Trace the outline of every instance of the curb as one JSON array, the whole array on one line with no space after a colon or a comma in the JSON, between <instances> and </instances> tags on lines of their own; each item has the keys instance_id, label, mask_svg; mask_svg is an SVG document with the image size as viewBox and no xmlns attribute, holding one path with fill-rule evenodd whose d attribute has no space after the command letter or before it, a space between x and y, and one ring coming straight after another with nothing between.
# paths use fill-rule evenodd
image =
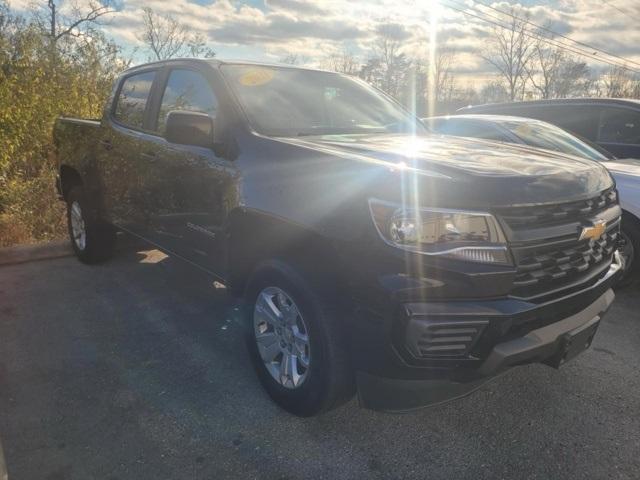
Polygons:
<instances>
[{"instance_id":1,"label":"curb","mask_svg":"<svg viewBox=\"0 0 640 480\"><path fill-rule=\"evenodd\" d=\"M68 240L62 240L45 243L4 248L0 249L0 266L24 263L32 261L50 259L71 256L73 252Z\"/></svg>"}]
</instances>

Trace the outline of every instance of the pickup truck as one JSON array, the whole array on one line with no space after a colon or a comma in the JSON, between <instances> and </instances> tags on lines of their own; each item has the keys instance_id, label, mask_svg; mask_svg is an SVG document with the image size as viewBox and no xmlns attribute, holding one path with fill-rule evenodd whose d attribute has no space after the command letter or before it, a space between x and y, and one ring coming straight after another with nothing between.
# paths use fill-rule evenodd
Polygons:
<instances>
[{"instance_id":1,"label":"pickup truck","mask_svg":"<svg viewBox=\"0 0 640 480\"><path fill-rule=\"evenodd\" d=\"M408 410L461 397L513 366L537 362L557 367L588 348L614 296L611 287L621 269L616 247L621 215L614 181L602 164L568 155L481 140L429 136L420 122L392 99L354 77L317 70L243 62L183 59L141 65L124 72L115 84L100 121L60 118L53 129L59 168L58 191L67 205L70 240L79 259L87 264L104 261L112 254L118 228L206 270L245 301L247 346L259 379L276 404L296 415L311 416L340 405L357 393L361 406L388 411Z\"/></svg>"}]
</instances>

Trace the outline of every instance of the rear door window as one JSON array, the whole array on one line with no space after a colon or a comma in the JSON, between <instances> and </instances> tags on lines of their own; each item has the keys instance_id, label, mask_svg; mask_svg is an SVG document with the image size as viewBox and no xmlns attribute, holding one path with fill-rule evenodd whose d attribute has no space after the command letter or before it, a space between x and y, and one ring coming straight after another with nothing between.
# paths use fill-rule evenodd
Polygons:
<instances>
[{"instance_id":1,"label":"rear door window","mask_svg":"<svg viewBox=\"0 0 640 480\"><path fill-rule=\"evenodd\" d=\"M180 69L175 69L170 72L162 99L158 117L156 130L161 133L165 132L166 118L169 112L179 110L184 110L208 114L214 119L218 105L216 97L210 85L201 73L192 70Z\"/></svg>"},{"instance_id":2,"label":"rear door window","mask_svg":"<svg viewBox=\"0 0 640 480\"><path fill-rule=\"evenodd\" d=\"M604 108L600 118L598 141L602 143L633 144L640 144L640 112L631 109L615 108Z\"/></svg>"},{"instance_id":3,"label":"rear door window","mask_svg":"<svg viewBox=\"0 0 640 480\"><path fill-rule=\"evenodd\" d=\"M143 127L146 107L156 73L155 71L151 71L132 75L124 79L118 95L114 116L119 122L127 126L140 129Z\"/></svg>"}]
</instances>

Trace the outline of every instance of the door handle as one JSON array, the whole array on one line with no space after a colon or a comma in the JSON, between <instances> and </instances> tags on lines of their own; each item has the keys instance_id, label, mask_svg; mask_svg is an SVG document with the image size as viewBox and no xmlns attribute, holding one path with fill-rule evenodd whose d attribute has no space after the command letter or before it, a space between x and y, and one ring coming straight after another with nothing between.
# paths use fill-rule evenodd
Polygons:
<instances>
[{"instance_id":1,"label":"door handle","mask_svg":"<svg viewBox=\"0 0 640 480\"><path fill-rule=\"evenodd\" d=\"M101 140L100 141L101 145L106 149L104 150L111 150L113 149L113 145L110 139L103 139Z\"/></svg>"},{"instance_id":2,"label":"door handle","mask_svg":"<svg viewBox=\"0 0 640 480\"><path fill-rule=\"evenodd\" d=\"M157 160L157 154L153 152L144 152L140 154L143 158L149 161L153 161Z\"/></svg>"}]
</instances>

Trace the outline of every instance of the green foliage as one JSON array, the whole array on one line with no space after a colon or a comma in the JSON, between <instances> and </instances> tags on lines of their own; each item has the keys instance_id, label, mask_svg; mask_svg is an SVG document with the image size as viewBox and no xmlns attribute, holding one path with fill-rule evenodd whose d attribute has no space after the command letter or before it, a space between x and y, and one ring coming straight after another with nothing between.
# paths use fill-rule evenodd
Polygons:
<instances>
[{"instance_id":1,"label":"green foliage","mask_svg":"<svg viewBox=\"0 0 640 480\"><path fill-rule=\"evenodd\" d=\"M53 42L38 22L13 16L6 3L0 0L0 246L18 242L42 241L61 236L65 230L63 206L56 198L55 185L55 161L53 155L52 132L54 121L60 115L92 118L99 117L114 78L126 65L120 56L118 48L98 32L92 31L77 37L69 35Z\"/></svg>"}]
</instances>

